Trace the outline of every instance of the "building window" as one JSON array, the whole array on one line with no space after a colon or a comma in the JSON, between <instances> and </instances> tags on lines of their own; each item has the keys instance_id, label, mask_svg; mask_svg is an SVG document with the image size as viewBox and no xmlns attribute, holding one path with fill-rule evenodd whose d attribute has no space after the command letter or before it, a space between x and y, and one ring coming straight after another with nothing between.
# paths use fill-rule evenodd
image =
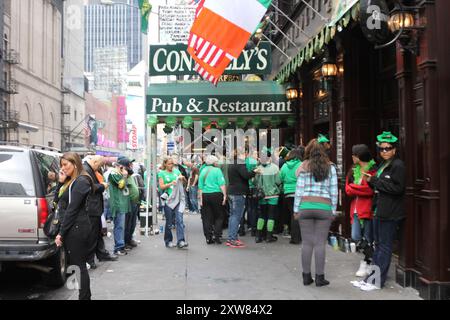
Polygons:
<instances>
[{"instance_id":1,"label":"building window","mask_svg":"<svg viewBox=\"0 0 450 320\"><path fill-rule=\"evenodd\" d=\"M77 121L77 112L75 109L74 114L74 120Z\"/></svg>"}]
</instances>

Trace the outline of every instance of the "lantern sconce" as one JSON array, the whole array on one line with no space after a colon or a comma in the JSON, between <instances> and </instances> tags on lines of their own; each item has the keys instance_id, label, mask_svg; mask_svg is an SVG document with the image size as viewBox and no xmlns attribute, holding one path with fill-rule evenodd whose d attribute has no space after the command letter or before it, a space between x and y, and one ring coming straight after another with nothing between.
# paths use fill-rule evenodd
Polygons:
<instances>
[{"instance_id":1,"label":"lantern sconce","mask_svg":"<svg viewBox=\"0 0 450 320\"><path fill-rule=\"evenodd\" d=\"M286 96L288 100L294 100L298 98L299 96L299 91L293 84L289 84L287 88L286 89Z\"/></svg>"},{"instance_id":2,"label":"lantern sconce","mask_svg":"<svg viewBox=\"0 0 450 320\"><path fill-rule=\"evenodd\" d=\"M323 78L328 79L336 77L338 73L338 68L336 64L328 59L325 59L322 66L321 70L322 76Z\"/></svg>"},{"instance_id":3,"label":"lantern sconce","mask_svg":"<svg viewBox=\"0 0 450 320\"><path fill-rule=\"evenodd\" d=\"M376 46L376 49L381 49L391 45L398 41L403 49L407 50L417 56L420 55L420 41L419 43L420 34L425 28L425 27L420 20L419 15L419 11L423 8L420 6L408 6L401 4L401 1L396 1L396 6L391 12L389 18L388 25L391 32L397 35L389 43L382 45Z\"/></svg>"}]
</instances>

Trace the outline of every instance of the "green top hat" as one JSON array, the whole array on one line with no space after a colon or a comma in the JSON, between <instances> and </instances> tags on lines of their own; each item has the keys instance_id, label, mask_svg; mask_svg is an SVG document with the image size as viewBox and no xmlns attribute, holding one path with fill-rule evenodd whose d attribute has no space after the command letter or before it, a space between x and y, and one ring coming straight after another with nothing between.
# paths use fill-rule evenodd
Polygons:
<instances>
[{"instance_id":1,"label":"green top hat","mask_svg":"<svg viewBox=\"0 0 450 320\"><path fill-rule=\"evenodd\" d=\"M285 158L288 154L290 151L287 147L283 146L284 147L280 147L279 152L280 157Z\"/></svg>"},{"instance_id":2,"label":"green top hat","mask_svg":"<svg viewBox=\"0 0 450 320\"><path fill-rule=\"evenodd\" d=\"M398 140L399 139L390 132L383 132L382 134L377 136L377 139L378 143L396 143Z\"/></svg>"},{"instance_id":3,"label":"green top hat","mask_svg":"<svg viewBox=\"0 0 450 320\"><path fill-rule=\"evenodd\" d=\"M325 143L329 143L330 142L328 138L326 138L323 134L319 134L317 139L319 144Z\"/></svg>"}]
</instances>

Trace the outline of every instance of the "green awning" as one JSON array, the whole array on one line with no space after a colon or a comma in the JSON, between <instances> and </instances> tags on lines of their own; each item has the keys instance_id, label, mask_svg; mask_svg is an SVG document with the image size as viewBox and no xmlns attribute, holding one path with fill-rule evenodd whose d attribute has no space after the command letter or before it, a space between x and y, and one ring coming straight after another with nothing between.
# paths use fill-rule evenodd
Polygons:
<instances>
[{"instance_id":1,"label":"green awning","mask_svg":"<svg viewBox=\"0 0 450 320\"><path fill-rule=\"evenodd\" d=\"M336 34L336 32L348 26L351 20L358 20L360 8L359 1L355 0L335 0L333 6L335 9L333 13L331 22L325 26L315 37L297 52L297 54L288 62L284 65L275 77L275 80L279 83L285 83L291 75L295 73L297 69L301 67L304 62L309 62L315 54L320 53L320 50L334 38Z\"/></svg>"},{"instance_id":2,"label":"green awning","mask_svg":"<svg viewBox=\"0 0 450 320\"><path fill-rule=\"evenodd\" d=\"M212 86L209 82L200 82L157 84L150 84L147 90L147 114L160 117L175 116L248 116L258 115L262 116L271 115L292 115L294 111L291 106L291 102L287 100L284 86L272 81L258 81L256 82L219 82L217 87Z\"/></svg>"}]
</instances>

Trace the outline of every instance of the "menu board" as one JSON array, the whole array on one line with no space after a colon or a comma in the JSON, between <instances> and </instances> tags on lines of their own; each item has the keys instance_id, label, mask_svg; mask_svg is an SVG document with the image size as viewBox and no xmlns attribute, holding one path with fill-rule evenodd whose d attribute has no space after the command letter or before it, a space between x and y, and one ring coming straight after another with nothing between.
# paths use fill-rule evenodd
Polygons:
<instances>
[{"instance_id":1,"label":"menu board","mask_svg":"<svg viewBox=\"0 0 450 320\"><path fill-rule=\"evenodd\" d=\"M336 122L336 139L337 159L337 174L342 177L343 171L343 134L342 121L338 121L340 122Z\"/></svg>"},{"instance_id":2,"label":"menu board","mask_svg":"<svg viewBox=\"0 0 450 320\"><path fill-rule=\"evenodd\" d=\"M196 6L180 5L164 5L159 7L159 29L160 43L164 43L168 44L173 43L187 43L192 25L195 17Z\"/></svg>"}]
</instances>

